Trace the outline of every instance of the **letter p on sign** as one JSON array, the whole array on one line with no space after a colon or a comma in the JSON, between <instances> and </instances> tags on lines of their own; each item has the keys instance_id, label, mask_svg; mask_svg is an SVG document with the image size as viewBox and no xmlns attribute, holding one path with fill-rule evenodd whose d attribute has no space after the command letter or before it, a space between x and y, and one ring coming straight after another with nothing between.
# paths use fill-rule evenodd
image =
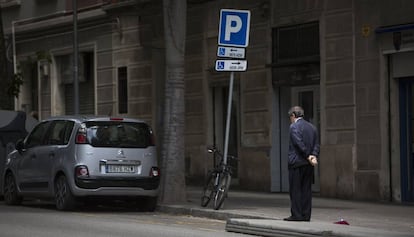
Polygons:
<instances>
[{"instance_id":1,"label":"letter p on sign","mask_svg":"<svg viewBox=\"0 0 414 237\"><path fill-rule=\"evenodd\" d=\"M226 46L247 47L249 40L250 18L250 11L246 10L221 9L220 14L220 20L219 31L218 44Z\"/></svg>"},{"instance_id":2,"label":"letter p on sign","mask_svg":"<svg viewBox=\"0 0 414 237\"><path fill-rule=\"evenodd\" d=\"M225 37L225 41L230 41L231 39L231 34L233 33L237 33L241 30L242 26L242 21L240 17L235 15L228 15L226 18L226 24Z\"/></svg>"}]
</instances>

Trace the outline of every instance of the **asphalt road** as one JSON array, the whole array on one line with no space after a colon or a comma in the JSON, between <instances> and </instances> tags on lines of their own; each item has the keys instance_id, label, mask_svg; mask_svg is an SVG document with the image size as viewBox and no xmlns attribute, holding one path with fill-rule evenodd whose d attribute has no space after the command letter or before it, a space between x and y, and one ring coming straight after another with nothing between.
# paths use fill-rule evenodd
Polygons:
<instances>
[{"instance_id":1,"label":"asphalt road","mask_svg":"<svg viewBox=\"0 0 414 237\"><path fill-rule=\"evenodd\" d=\"M145 237L158 236L178 237L191 236L244 236L240 234L225 232L225 222L221 221L187 216L179 216L160 213L141 212L137 210L132 209L126 205L99 206L95 207L85 207L73 212L61 212L56 210L53 204L45 202L33 201L25 202L23 206L7 206L0 200L0 236L5 237L71 237L75 236L88 237L114 237L141 236Z\"/></svg>"}]
</instances>

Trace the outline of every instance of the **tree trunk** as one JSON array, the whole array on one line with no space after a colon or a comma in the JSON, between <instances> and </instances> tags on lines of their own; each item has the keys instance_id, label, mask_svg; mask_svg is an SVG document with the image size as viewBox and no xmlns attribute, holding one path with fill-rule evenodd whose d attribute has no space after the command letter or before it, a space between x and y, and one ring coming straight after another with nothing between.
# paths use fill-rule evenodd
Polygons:
<instances>
[{"instance_id":1,"label":"tree trunk","mask_svg":"<svg viewBox=\"0 0 414 237\"><path fill-rule=\"evenodd\" d=\"M185 140L184 135L185 111L184 64L186 27L186 13L187 9L186 0L163 0L164 28L166 55L166 76L165 97L164 126L164 131L162 149L162 171L161 176L162 176L160 200L163 203L172 203L185 201L186 196L185 189L185 149L184 144Z\"/></svg>"},{"instance_id":2,"label":"tree trunk","mask_svg":"<svg viewBox=\"0 0 414 237\"><path fill-rule=\"evenodd\" d=\"M0 9L0 109L13 109L13 104L12 100L15 99L9 95L8 94L8 89L10 81L8 70L8 66L9 64L7 60L5 43L3 27L2 16L1 7Z\"/></svg>"}]
</instances>

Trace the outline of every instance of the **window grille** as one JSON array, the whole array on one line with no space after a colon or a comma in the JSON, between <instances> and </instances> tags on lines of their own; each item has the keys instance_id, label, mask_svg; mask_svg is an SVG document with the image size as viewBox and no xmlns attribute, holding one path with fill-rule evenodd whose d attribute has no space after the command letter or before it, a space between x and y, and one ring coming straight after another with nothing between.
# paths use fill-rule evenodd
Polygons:
<instances>
[{"instance_id":1,"label":"window grille","mask_svg":"<svg viewBox=\"0 0 414 237\"><path fill-rule=\"evenodd\" d=\"M273 30L273 49L272 58L273 64L280 65L284 65L304 63L319 62L319 26L317 22L313 22L315 23L310 23L292 26L275 28Z\"/></svg>"}]
</instances>

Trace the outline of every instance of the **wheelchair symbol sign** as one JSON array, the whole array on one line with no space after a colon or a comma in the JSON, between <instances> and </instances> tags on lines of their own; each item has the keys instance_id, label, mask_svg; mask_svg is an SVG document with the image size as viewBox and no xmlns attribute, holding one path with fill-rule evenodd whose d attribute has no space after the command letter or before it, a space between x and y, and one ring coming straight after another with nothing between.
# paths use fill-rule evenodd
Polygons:
<instances>
[{"instance_id":1,"label":"wheelchair symbol sign","mask_svg":"<svg viewBox=\"0 0 414 237\"><path fill-rule=\"evenodd\" d=\"M219 47L219 51L218 56L221 56L222 57L226 55L226 49L223 47Z\"/></svg>"},{"instance_id":2,"label":"wheelchair symbol sign","mask_svg":"<svg viewBox=\"0 0 414 237\"><path fill-rule=\"evenodd\" d=\"M225 62L223 61L218 61L217 64L217 68L215 69L219 71L220 70L224 70L225 66Z\"/></svg>"},{"instance_id":3,"label":"wheelchair symbol sign","mask_svg":"<svg viewBox=\"0 0 414 237\"><path fill-rule=\"evenodd\" d=\"M247 69L247 61L245 60L216 60L216 71L228 71L232 72L237 71L246 71Z\"/></svg>"}]
</instances>

